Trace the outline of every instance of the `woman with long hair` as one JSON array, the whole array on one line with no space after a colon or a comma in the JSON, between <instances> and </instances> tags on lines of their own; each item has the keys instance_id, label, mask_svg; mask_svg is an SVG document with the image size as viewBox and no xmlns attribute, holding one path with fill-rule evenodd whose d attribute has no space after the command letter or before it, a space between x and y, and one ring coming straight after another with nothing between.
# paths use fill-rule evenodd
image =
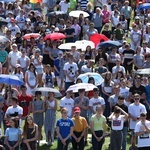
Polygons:
<instances>
[{"instance_id":1,"label":"woman with long hair","mask_svg":"<svg viewBox=\"0 0 150 150\"><path fill-rule=\"evenodd\" d=\"M25 81L27 88L27 93L33 95L32 91L34 90L35 87L36 89L37 85L37 74L35 70L36 69L34 64L32 63L30 63L29 68L26 72L25 75Z\"/></svg>"},{"instance_id":2,"label":"woman with long hair","mask_svg":"<svg viewBox=\"0 0 150 150\"><path fill-rule=\"evenodd\" d=\"M85 59L88 60L93 59L93 52L91 48L91 46L87 46L86 48L85 55Z\"/></svg>"},{"instance_id":3,"label":"woman with long hair","mask_svg":"<svg viewBox=\"0 0 150 150\"><path fill-rule=\"evenodd\" d=\"M101 106L97 106L96 109L96 114L95 114L91 117L90 126L92 134L92 144L93 150L102 150L102 145L103 145L105 140L104 139L105 134L106 130L106 119L104 115L103 117L103 110Z\"/></svg>"},{"instance_id":4,"label":"woman with long hair","mask_svg":"<svg viewBox=\"0 0 150 150\"><path fill-rule=\"evenodd\" d=\"M45 67L45 71L42 78L43 80L43 82L45 87L49 87L53 88L54 87L55 75L53 71L52 73L52 69L50 65L48 63Z\"/></svg>"},{"instance_id":5,"label":"woman with long hair","mask_svg":"<svg viewBox=\"0 0 150 150\"><path fill-rule=\"evenodd\" d=\"M110 108L108 100L109 96L111 96L113 94L113 90L114 82L112 80L112 76L111 72L106 72L105 76L104 81L101 86L102 86L102 93L103 97L102 95L103 99L104 97L105 103L106 108L104 112L104 116L107 117L110 115Z\"/></svg>"},{"instance_id":6,"label":"woman with long hair","mask_svg":"<svg viewBox=\"0 0 150 150\"><path fill-rule=\"evenodd\" d=\"M19 146L21 141L22 129L20 128L19 127L18 119L17 121L15 118L11 118L9 121L10 127L7 128L5 132L5 141L6 149L4 150L19 150Z\"/></svg>"},{"instance_id":7,"label":"woman with long hair","mask_svg":"<svg viewBox=\"0 0 150 150\"><path fill-rule=\"evenodd\" d=\"M114 80L113 78L114 84L120 84L120 81L122 78L125 79L125 76L121 70L119 70L116 74L116 78Z\"/></svg>"},{"instance_id":8,"label":"woman with long hair","mask_svg":"<svg viewBox=\"0 0 150 150\"><path fill-rule=\"evenodd\" d=\"M89 26L90 22L88 18L85 18L84 21L84 23L82 27L83 29L83 39L85 40L89 40L89 39L87 32L88 28L89 30Z\"/></svg>"},{"instance_id":9,"label":"woman with long hair","mask_svg":"<svg viewBox=\"0 0 150 150\"><path fill-rule=\"evenodd\" d=\"M44 129L45 127L46 141L47 141L49 145L53 145L54 139L55 124L56 120L56 115L57 105L57 101L54 97L54 93L53 92L49 92L48 95L48 97L46 101L46 106L45 110L46 108L45 116Z\"/></svg>"},{"instance_id":10,"label":"woman with long hair","mask_svg":"<svg viewBox=\"0 0 150 150\"><path fill-rule=\"evenodd\" d=\"M42 100L41 95L42 95L41 91L36 91L35 93L35 97L34 101L32 101L31 107L32 105L33 120L36 125L38 125L38 143L39 143L42 136L42 127L44 123L44 116L45 106L45 102L46 101Z\"/></svg>"},{"instance_id":11,"label":"woman with long hair","mask_svg":"<svg viewBox=\"0 0 150 150\"><path fill-rule=\"evenodd\" d=\"M36 141L38 138L38 126L33 122L33 118L32 117L28 115L25 120L25 123L23 129L23 146L22 150L37 150L37 145Z\"/></svg>"}]
</instances>

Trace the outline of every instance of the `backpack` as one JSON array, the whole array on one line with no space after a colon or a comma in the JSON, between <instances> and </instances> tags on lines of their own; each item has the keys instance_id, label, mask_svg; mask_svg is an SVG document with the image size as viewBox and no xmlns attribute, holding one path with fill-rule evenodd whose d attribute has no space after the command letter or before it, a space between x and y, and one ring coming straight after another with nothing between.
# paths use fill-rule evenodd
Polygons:
<instances>
[{"instance_id":1,"label":"backpack","mask_svg":"<svg viewBox=\"0 0 150 150\"><path fill-rule=\"evenodd\" d=\"M133 145L132 144L129 148L129 150L138 150L137 146Z\"/></svg>"}]
</instances>

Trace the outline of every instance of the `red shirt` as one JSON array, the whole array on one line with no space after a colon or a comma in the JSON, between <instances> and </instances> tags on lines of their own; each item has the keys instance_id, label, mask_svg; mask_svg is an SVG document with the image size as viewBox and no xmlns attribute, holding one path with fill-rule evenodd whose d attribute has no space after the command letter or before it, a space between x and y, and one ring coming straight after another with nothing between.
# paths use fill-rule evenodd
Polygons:
<instances>
[{"instance_id":1,"label":"red shirt","mask_svg":"<svg viewBox=\"0 0 150 150\"><path fill-rule=\"evenodd\" d=\"M27 94L26 96L19 95L18 97L19 107L20 105L23 109L23 115L21 116L27 116L28 114L30 102L33 100L32 96L31 96Z\"/></svg>"}]
</instances>

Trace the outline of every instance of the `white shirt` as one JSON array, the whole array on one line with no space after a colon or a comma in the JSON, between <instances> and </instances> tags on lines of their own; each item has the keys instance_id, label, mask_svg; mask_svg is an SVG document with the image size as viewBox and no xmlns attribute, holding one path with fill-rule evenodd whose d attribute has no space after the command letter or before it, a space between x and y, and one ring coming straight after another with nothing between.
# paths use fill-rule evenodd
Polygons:
<instances>
[{"instance_id":1,"label":"white shirt","mask_svg":"<svg viewBox=\"0 0 150 150\"><path fill-rule=\"evenodd\" d=\"M124 120L125 122L124 115L120 115L117 119L114 114L112 117L112 125L111 123L112 127L112 130L122 130L123 128Z\"/></svg>"},{"instance_id":2,"label":"white shirt","mask_svg":"<svg viewBox=\"0 0 150 150\"><path fill-rule=\"evenodd\" d=\"M89 104L90 107L93 107L93 110L96 111L96 107L100 105L102 106L105 105L105 102L103 98L102 97L94 98L94 97L90 99Z\"/></svg>"},{"instance_id":3,"label":"white shirt","mask_svg":"<svg viewBox=\"0 0 150 150\"><path fill-rule=\"evenodd\" d=\"M20 32L20 28L16 25L14 26L10 25L8 28L10 31L11 29L11 34L14 38L16 34L18 32Z\"/></svg>"},{"instance_id":4,"label":"white shirt","mask_svg":"<svg viewBox=\"0 0 150 150\"><path fill-rule=\"evenodd\" d=\"M63 97L60 101L60 107L67 108L68 112L68 117L73 117L71 116L72 114L72 110L74 106L74 100L71 98L67 99L69 98Z\"/></svg>"},{"instance_id":5,"label":"white shirt","mask_svg":"<svg viewBox=\"0 0 150 150\"><path fill-rule=\"evenodd\" d=\"M128 110L129 114L130 114L135 117L137 117L135 118L139 117L142 112L145 113L147 113L146 109L144 105L140 103L139 105L135 105L135 103L133 103L129 105ZM137 119L137 121L133 121L131 117L130 119L130 126L129 124L130 128L131 129L135 129L135 126L138 121Z\"/></svg>"},{"instance_id":6,"label":"white shirt","mask_svg":"<svg viewBox=\"0 0 150 150\"><path fill-rule=\"evenodd\" d=\"M22 115L23 113L23 108L18 105L16 106L18 107L14 107L12 106L8 107L6 111L6 115L16 114L14 113L16 112L19 114L17 115Z\"/></svg>"},{"instance_id":7,"label":"white shirt","mask_svg":"<svg viewBox=\"0 0 150 150\"><path fill-rule=\"evenodd\" d=\"M66 14L68 12L68 8L70 8L70 3L66 3L65 1L60 1L60 3L59 3L61 11L62 11Z\"/></svg>"},{"instance_id":8,"label":"white shirt","mask_svg":"<svg viewBox=\"0 0 150 150\"><path fill-rule=\"evenodd\" d=\"M146 134L148 133L144 134L140 136L138 136L138 147L149 147L150 145L150 134ZM144 126L141 122L140 120L136 125L135 128L135 133L139 132L146 131L145 127ZM145 123L145 124L148 128L149 130L150 128L150 121L146 120Z\"/></svg>"},{"instance_id":9,"label":"white shirt","mask_svg":"<svg viewBox=\"0 0 150 150\"><path fill-rule=\"evenodd\" d=\"M68 62L64 64L63 70L66 71L67 71L67 72L70 77L74 77L76 74L76 73L78 70L77 64L73 62L74 63L70 63ZM72 82L67 76L66 77L66 82Z\"/></svg>"},{"instance_id":10,"label":"white shirt","mask_svg":"<svg viewBox=\"0 0 150 150\"><path fill-rule=\"evenodd\" d=\"M92 68L87 67L87 65L83 65L81 68L81 71L84 73L92 72Z\"/></svg>"},{"instance_id":11,"label":"white shirt","mask_svg":"<svg viewBox=\"0 0 150 150\"><path fill-rule=\"evenodd\" d=\"M26 18L23 14L23 16L18 15L15 19L18 23L17 23L21 30L22 29L23 29L25 25L25 22Z\"/></svg>"},{"instance_id":12,"label":"white shirt","mask_svg":"<svg viewBox=\"0 0 150 150\"><path fill-rule=\"evenodd\" d=\"M125 68L122 66L114 66L112 69L112 73L115 74L117 74L118 71L122 71L124 75L126 73Z\"/></svg>"},{"instance_id":13,"label":"white shirt","mask_svg":"<svg viewBox=\"0 0 150 150\"><path fill-rule=\"evenodd\" d=\"M9 51L8 58L10 58L10 61L13 66L15 66L17 63L18 58L21 56L21 52L19 51L16 52L12 51L10 53Z\"/></svg>"},{"instance_id":14,"label":"white shirt","mask_svg":"<svg viewBox=\"0 0 150 150\"><path fill-rule=\"evenodd\" d=\"M26 63L30 60L28 56L22 57L21 55L18 59L20 63L21 68L25 68L26 67Z\"/></svg>"}]
</instances>

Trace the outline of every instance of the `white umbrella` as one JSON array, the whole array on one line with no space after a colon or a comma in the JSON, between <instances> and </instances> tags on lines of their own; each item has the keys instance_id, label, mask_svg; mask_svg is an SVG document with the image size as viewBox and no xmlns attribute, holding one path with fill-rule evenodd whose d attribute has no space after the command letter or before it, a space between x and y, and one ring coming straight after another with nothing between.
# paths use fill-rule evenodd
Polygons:
<instances>
[{"instance_id":1,"label":"white umbrella","mask_svg":"<svg viewBox=\"0 0 150 150\"><path fill-rule=\"evenodd\" d=\"M94 85L89 83L80 83L73 85L68 88L67 91L73 91L74 93L78 92L79 89L85 89L85 91L90 91L94 89L94 88L98 88Z\"/></svg>"},{"instance_id":2,"label":"white umbrella","mask_svg":"<svg viewBox=\"0 0 150 150\"><path fill-rule=\"evenodd\" d=\"M0 43L4 43L9 41L9 39L5 36L1 36L0 34Z\"/></svg>"},{"instance_id":3,"label":"white umbrella","mask_svg":"<svg viewBox=\"0 0 150 150\"><path fill-rule=\"evenodd\" d=\"M76 46L76 49L81 49L81 45L80 45L77 43L64 43L66 44L61 44L58 48L62 50L71 50L72 45L73 46Z\"/></svg>"},{"instance_id":4,"label":"white umbrella","mask_svg":"<svg viewBox=\"0 0 150 150\"><path fill-rule=\"evenodd\" d=\"M85 73L78 76L77 78L78 80L78 78L82 80L83 83L88 83L89 78L92 77L94 78L95 84L96 86L101 85L104 80L100 74L96 73L88 72L90 73Z\"/></svg>"},{"instance_id":5,"label":"white umbrella","mask_svg":"<svg viewBox=\"0 0 150 150\"><path fill-rule=\"evenodd\" d=\"M36 91L41 91L43 96L48 96L48 92L53 92L55 95L55 97L60 97L63 95L56 89L55 89L47 87L39 87L41 88L36 88L33 92L34 95Z\"/></svg>"},{"instance_id":6,"label":"white umbrella","mask_svg":"<svg viewBox=\"0 0 150 150\"><path fill-rule=\"evenodd\" d=\"M138 74L146 75L150 75L150 68L146 68L144 69L139 69L135 72Z\"/></svg>"},{"instance_id":7,"label":"white umbrella","mask_svg":"<svg viewBox=\"0 0 150 150\"><path fill-rule=\"evenodd\" d=\"M84 51L85 51L87 46L90 46L92 50L93 49L95 48L95 44L91 41L86 40L83 40L79 41L74 42L78 44L83 48L81 48L83 52Z\"/></svg>"},{"instance_id":8,"label":"white umbrella","mask_svg":"<svg viewBox=\"0 0 150 150\"><path fill-rule=\"evenodd\" d=\"M80 10L74 10L76 11L72 11L69 13L69 17L70 16L78 18L80 15L81 14L83 14L84 17L88 17L90 15L88 13Z\"/></svg>"}]
</instances>

